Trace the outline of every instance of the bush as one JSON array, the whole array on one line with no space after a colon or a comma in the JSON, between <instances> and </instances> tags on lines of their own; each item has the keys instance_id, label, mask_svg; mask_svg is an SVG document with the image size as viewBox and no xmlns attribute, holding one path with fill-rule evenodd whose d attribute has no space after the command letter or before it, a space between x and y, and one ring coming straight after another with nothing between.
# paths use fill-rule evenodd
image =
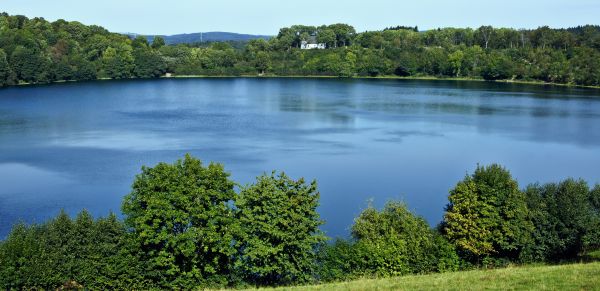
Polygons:
<instances>
[{"instance_id":1,"label":"bush","mask_svg":"<svg viewBox=\"0 0 600 291\"><path fill-rule=\"evenodd\" d=\"M140 269L135 260L131 260L123 250L127 249L127 239L124 225L112 214L107 217L94 220L87 211L82 211L74 221L65 212L61 212L56 218L44 224L27 226L19 224L14 227L6 240L0 243L0 289L56 289L69 282L81 284L91 289L114 289L139 286L139 277Z\"/></svg>"},{"instance_id":2,"label":"bush","mask_svg":"<svg viewBox=\"0 0 600 291\"><path fill-rule=\"evenodd\" d=\"M404 203L394 202L388 202L382 212L370 207L360 214L352 228L352 235L365 261L367 270L372 271L375 275L386 276L448 271L457 269L459 262L453 247L449 244L432 229L423 218L416 216L410 212Z\"/></svg>"},{"instance_id":3,"label":"bush","mask_svg":"<svg viewBox=\"0 0 600 291\"><path fill-rule=\"evenodd\" d=\"M530 216L536 228L533 234L534 241L528 249L527 256L528 261L545 261L554 262L566 260L573 260L589 251L597 250L600 245L599 235L600 229L598 210L596 203L598 192L598 187L591 191L585 181L568 179L560 183L551 183L543 185L530 185L526 190L528 206L531 212Z\"/></svg>"},{"instance_id":4,"label":"bush","mask_svg":"<svg viewBox=\"0 0 600 291\"><path fill-rule=\"evenodd\" d=\"M227 284L234 251L232 244L235 227L232 210L230 205L235 195L233 181L229 180L229 175L220 164L211 164L206 167L197 159L187 154L183 160L179 160L173 164L160 163L153 168L142 167L142 173L135 177L132 192L125 197L122 207L126 224L133 233L133 243L141 252L140 260L144 262L148 269L143 273L146 278L164 288L192 288L198 286L222 286Z\"/></svg>"},{"instance_id":5,"label":"bush","mask_svg":"<svg viewBox=\"0 0 600 291\"><path fill-rule=\"evenodd\" d=\"M236 217L240 224L240 233L237 247L239 251L236 269L247 282L257 285L277 285L297 283L304 283L310 280L314 266L315 249L325 238L318 228L322 223L316 210L319 204L319 195L315 181L307 185L303 179L293 180L283 173L276 175L274 171L271 175L263 175L257 178L257 182L242 189L235 202L236 208Z\"/></svg>"},{"instance_id":6,"label":"bush","mask_svg":"<svg viewBox=\"0 0 600 291\"><path fill-rule=\"evenodd\" d=\"M371 207L361 213L352 228L353 241L338 240L331 245L321 247L319 254L319 265L317 276L321 280L330 281L346 280L361 276L396 276L400 275L452 271L457 270L460 264L459 259L453 246L429 226L426 221L410 212L404 203L396 202L389 202L381 212Z\"/></svg>"},{"instance_id":7,"label":"bush","mask_svg":"<svg viewBox=\"0 0 600 291\"><path fill-rule=\"evenodd\" d=\"M456 246L461 256L471 262L478 263L484 258L489 257L514 261L519 258L524 248L531 243L530 234L534 227L528 217L528 211L524 194L519 190L517 182L513 179L509 171L498 165L492 165L487 167L478 166L474 174L466 177L450 192L448 204L442 225L442 230L446 238Z\"/></svg>"}]
</instances>

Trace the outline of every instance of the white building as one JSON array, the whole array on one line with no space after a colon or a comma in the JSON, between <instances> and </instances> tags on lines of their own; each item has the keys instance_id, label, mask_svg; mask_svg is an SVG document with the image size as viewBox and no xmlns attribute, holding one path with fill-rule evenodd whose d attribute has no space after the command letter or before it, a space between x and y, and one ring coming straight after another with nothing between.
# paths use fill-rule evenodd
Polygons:
<instances>
[{"instance_id":1,"label":"white building","mask_svg":"<svg viewBox=\"0 0 600 291\"><path fill-rule=\"evenodd\" d=\"M301 42L301 49L326 49L326 44L324 43L318 43L317 40L316 36L310 36L308 40L305 40Z\"/></svg>"}]
</instances>

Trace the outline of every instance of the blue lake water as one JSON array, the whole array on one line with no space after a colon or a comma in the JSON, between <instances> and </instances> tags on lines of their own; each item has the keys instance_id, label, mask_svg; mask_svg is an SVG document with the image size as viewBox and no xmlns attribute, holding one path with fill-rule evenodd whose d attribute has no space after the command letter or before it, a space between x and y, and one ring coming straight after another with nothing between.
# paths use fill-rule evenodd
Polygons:
<instances>
[{"instance_id":1,"label":"blue lake water","mask_svg":"<svg viewBox=\"0 0 600 291\"><path fill-rule=\"evenodd\" d=\"M509 168L522 187L529 183L555 181L569 177L583 178L592 183L600 183L600 90L474 82L384 80L284 79L224 78L220 79L175 79L74 83L0 89L0 238L7 234L12 224L19 221L40 222L57 214L63 208L73 215L84 207L97 216L120 211L120 203L142 165L153 165L161 161L172 162L189 152L203 160L222 162L238 183L248 183L263 172L281 169L294 178L317 179L321 195L320 213L326 223L322 228L331 236L346 236L354 217L372 201L378 207L391 199L402 199L434 226L441 220L449 189L479 164L500 163Z\"/></svg>"}]
</instances>

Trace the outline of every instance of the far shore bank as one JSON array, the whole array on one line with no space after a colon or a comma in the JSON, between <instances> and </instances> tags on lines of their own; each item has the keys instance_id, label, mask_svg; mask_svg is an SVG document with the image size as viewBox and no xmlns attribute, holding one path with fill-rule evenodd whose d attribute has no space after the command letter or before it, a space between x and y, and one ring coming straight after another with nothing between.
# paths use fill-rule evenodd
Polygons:
<instances>
[{"instance_id":1,"label":"far shore bank","mask_svg":"<svg viewBox=\"0 0 600 291\"><path fill-rule=\"evenodd\" d=\"M157 78L136 78L122 79L100 78L93 80L63 80L42 84L35 84L23 82L16 85L0 87L0 89L14 87L35 86L51 84L100 81L121 80L144 80L167 79L194 79L241 78L262 78L266 79L271 78L296 78L300 79L304 78L309 79L341 79L350 80L354 79L359 80L416 80L439 81L474 82L482 82L497 83L514 84L563 87L569 88L600 89L600 86L589 86L560 83L555 83L539 81L515 80L486 80L478 78L452 77L420 76L410 76L406 77L391 75L373 76L364 76L344 77L324 75L273 75L269 74L261 75L253 75L249 74L247 75L176 75L164 76Z\"/></svg>"},{"instance_id":2,"label":"far shore bank","mask_svg":"<svg viewBox=\"0 0 600 291\"><path fill-rule=\"evenodd\" d=\"M343 77L323 75L236 75L224 75L220 76L208 75L173 75L169 77L161 77L161 79L178 78L260 78L299 78L346 79L350 80L354 79L363 80L369 79L382 80L420 80L443 81L453 81L476 82L502 83L513 84L537 85L548 86L554 86L574 88L600 89L600 86L589 86L561 83L555 83L539 81L515 80L505 79L507 80L487 80L475 78L455 77L416 76L410 76L406 77L391 75L373 76L375 77L367 76Z\"/></svg>"}]
</instances>

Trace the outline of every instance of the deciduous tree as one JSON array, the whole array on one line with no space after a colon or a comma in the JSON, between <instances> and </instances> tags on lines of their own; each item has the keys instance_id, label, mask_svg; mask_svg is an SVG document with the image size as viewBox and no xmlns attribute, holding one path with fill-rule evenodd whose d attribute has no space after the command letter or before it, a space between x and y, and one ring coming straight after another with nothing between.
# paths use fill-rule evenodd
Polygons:
<instances>
[{"instance_id":1,"label":"deciduous tree","mask_svg":"<svg viewBox=\"0 0 600 291\"><path fill-rule=\"evenodd\" d=\"M233 214L229 205L235 195L234 182L229 179L229 175L220 164L209 164L206 168L200 161L187 154L183 160L179 160L172 164L160 163L153 168L143 167L142 173L136 176L132 192L125 197L122 208L126 224L134 234L134 242L142 252L141 260L145 261L148 269L144 275L164 288L193 288L198 286L223 285L227 283L233 251L232 245L234 226Z\"/></svg>"},{"instance_id":2,"label":"deciduous tree","mask_svg":"<svg viewBox=\"0 0 600 291\"><path fill-rule=\"evenodd\" d=\"M248 281L258 285L276 285L307 282L311 277L311 273L314 267L315 247L326 239L318 228L322 223L317 210L319 203L319 195L316 182L306 183L303 179L293 180L283 173L279 174L274 173L258 177L255 184L244 187L235 201L236 211L236 217L240 224L241 233L237 241L239 256L236 262L236 268Z\"/></svg>"},{"instance_id":3,"label":"deciduous tree","mask_svg":"<svg viewBox=\"0 0 600 291\"><path fill-rule=\"evenodd\" d=\"M475 172L470 176L465 177L450 193L442 228L445 235L457 248L464 257L474 262L479 262L485 258L516 260L520 257L522 251L531 241L530 234L534 226L528 219L528 211L524 194L519 190L517 182L513 179L509 171L498 165L478 166Z\"/></svg>"}]
</instances>

